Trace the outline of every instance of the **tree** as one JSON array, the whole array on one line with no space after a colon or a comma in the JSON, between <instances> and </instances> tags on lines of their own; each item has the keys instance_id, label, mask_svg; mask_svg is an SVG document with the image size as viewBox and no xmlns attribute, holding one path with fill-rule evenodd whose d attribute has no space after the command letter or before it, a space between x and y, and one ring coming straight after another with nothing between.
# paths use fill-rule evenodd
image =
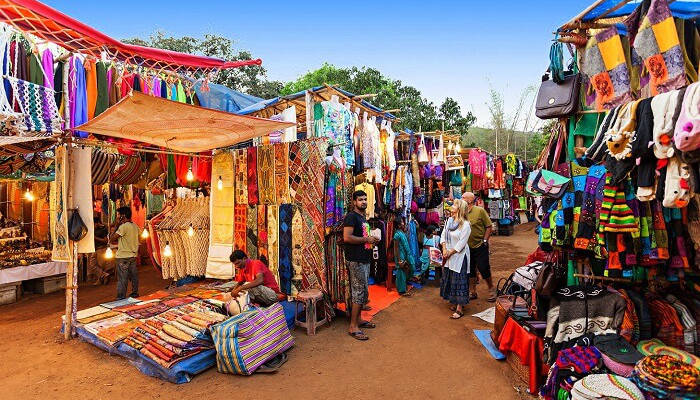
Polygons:
<instances>
[{"instance_id":1,"label":"tree","mask_svg":"<svg viewBox=\"0 0 700 400\"><path fill-rule=\"evenodd\" d=\"M222 36L206 34L202 39L187 36L179 37L166 36L165 32L157 31L146 40L139 38L126 39L124 42L138 45L151 47L191 54L201 55L223 59L229 61L249 60L254 58L250 52L243 50L236 51L233 40ZM223 85L242 92L263 98L270 98L278 95L283 86L281 82L267 80L265 67L256 65L218 71L212 78L211 82ZM201 73L194 77L199 78L204 77Z\"/></svg>"},{"instance_id":2,"label":"tree","mask_svg":"<svg viewBox=\"0 0 700 400\"><path fill-rule=\"evenodd\" d=\"M400 109L399 115L400 121L396 125L398 129L407 129L428 131L441 129L443 121L446 129L455 129L464 135L476 119L470 112L463 116L458 104L452 99L445 100L444 109L438 110L434 104L422 96L419 90L411 86L406 86L399 80L394 80L385 76L377 69L366 67L339 68L325 62L321 67L303 75L296 80L285 85L281 92L284 95L293 93L324 84L335 85L354 94L377 94L370 101L374 105L384 109Z\"/></svg>"}]
</instances>

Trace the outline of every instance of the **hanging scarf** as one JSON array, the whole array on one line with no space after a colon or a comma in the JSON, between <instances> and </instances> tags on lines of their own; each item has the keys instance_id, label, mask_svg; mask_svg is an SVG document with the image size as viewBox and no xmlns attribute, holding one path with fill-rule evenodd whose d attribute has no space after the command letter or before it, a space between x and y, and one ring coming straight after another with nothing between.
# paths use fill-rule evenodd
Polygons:
<instances>
[{"instance_id":1,"label":"hanging scarf","mask_svg":"<svg viewBox=\"0 0 700 400\"><path fill-rule=\"evenodd\" d=\"M86 89L87 101L87 108L88 120L94 119L97 100L97 77L96 64L94 60L88 59L84 62L85 74Z\"/></svg>"},{"instance_id":2,"label":"hanging scarf","mask_svg":"<svg viewBox=\"0 0 700 400\"><path fill-rule=\"evenodd\" d=\"M248 147L247 150L247 182L248 200L248 204L255 205L259 203L258 191L257 168L257 147Z\"/></svg>"},{"instance_id":3,"label":"hanging scarf","mask_svg":"<svg viewBox=\"0 0 700 400\"><path fill-rule=\"evenodd\" d=\"M69 81L68 83L70 92L69 97L69 103L71 114L70 127L74 128L88 121L88 105L86 95L86 89L85 70L81 60L75 56L71 58L70 66ZM75 131L75 135L82 138L86 138L89 134L87 132Z\"/></svg>"},{"instance_id":4,"label":"hanging scarf","mask_svg":"<svg viewBox=\"0 0 700 400\"><path fill-rule=\"evenodd\" d=\"M105 63L100 61L96 64L95 71L96 69L97 85L97 95L96 99L95 106L94 116L98 116L108 108L109 104L109 84L110 82L107 77L107 67Z\"/></svg>"},{"instance_id":5,"label":"hanging scarf","mask_svg":"<svg viewBox=\"0 0 700 400\"><path fill-rule=\"evenodd\" d=\"M279 247L279 272L280 288L284 293L291 294L291 279L293 275L292 266L292 219L294 215L294 207L290 204L281 204L279 207L279 237L278 241Z\"/></svg>"}]
</instances>

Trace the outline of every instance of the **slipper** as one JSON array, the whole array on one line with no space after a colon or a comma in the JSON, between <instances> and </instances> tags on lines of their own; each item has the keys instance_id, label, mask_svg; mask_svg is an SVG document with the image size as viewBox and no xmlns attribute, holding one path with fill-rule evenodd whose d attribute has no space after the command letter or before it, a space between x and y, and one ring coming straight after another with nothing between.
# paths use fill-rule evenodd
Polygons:
<instances>
[{"instance_id":1,"label":"slipper","mask_svg":"<svg viewBox=\"0 0 700 400\"><path fill-rule=\"evenodd\" d=\"M366 321L360 324L359 325L360 328L372 329L376 328L376 324L373 323L369 321Z\"/></svg>"},{"instance_id":2,"label":"slipper","mask_svg":"<svg viewBox=\"0 0 700 400\"><path fill-rule=\"evenodd\" d=\"M464 313L462 312L455 311L450 318L453 319L459 319L464 316Z\"/></svg>"},{"instance_id":3,"label":"slipper","mask_svg":"<svg viewBox=\"0 0 700 400\"><path fill-rule=\"evenodd\" d=\"M362 311L371 311L372 309L372 307L368 305L366 305L362 307Z\"/></svg>"},{"instance_id":4,"label":"slipper","mask_svg":"<svg viewBox=\"0 0 700 400\"><path fill-rule=\"evenodd\" d=\"M369 337L365 335L362 331L357 331L355 332L348 332L348 336L349 335L355 339L361 341L365 341L369 339Z\"/></svg>"},{"instance_id":5,"label":"slipper","mask_svg":"<svg viewBox=\"0 0 700 400\"><path fill-rule=\"evenodd\" d=\"M491 290L493 291L490 291L490 295L488 299L486 300L489 302L495 302L497 298L497 294L495 290Z\"/></svg>"},{"instance_id":6,"label":"slipper","mask_svg":"<svg viewBox=\"0 0 700 400\"><path fill-rule=\"evenodd\" d=\"M450 310L454 312L455 310L456 312L456 305L455 307L454 305L450 307Z\"/></svg>"},{"instance_id":7,"label":"slipper","mask_svg":"<svg viewBox=\"0 0 700 400\"><path fill-rule=\"evenodd\" d=\"M403 292L405 293L400 293L400 296L405 297L411 297L411 294L408 292Z\"/></svg>"},{"instance_id":8,"label":"slipper","mask_svg":"<svg viewBox=\"0 0 700 400\"><path fill-rule=\"evenodd\" d=\"M469 300L474 300L478 298L478 295L476 293L472 293L469 298L471 299Z\"/></svg>"}]
</instances>

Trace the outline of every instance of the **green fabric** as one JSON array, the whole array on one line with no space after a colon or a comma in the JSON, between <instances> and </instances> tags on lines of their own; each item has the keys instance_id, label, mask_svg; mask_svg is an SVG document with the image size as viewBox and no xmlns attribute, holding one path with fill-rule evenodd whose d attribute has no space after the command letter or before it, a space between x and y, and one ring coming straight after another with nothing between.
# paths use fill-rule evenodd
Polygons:
<instances>
[{"instance_id":1,"label":"green fabric","mask_svg":"<svg viewBox=\"0 0 700 400\"><path fill-rule=\"evenodd\" d=\"M397 230L394 234L393 238L397 242L398 254L395 254L396 276L395 282L398 293L405 293L407 289L407 277L406 272L398 268L400 262L405 261L409 263L412 271L415 271L415 261L410 253L410 249L406 235L403 231Z\"/></svg>"},{"instance_id":2,"label":"green fabric","mask_svg":"<svg viewBox=\"0 0 700 400\"><path fill-rule=\"evenodd\" d=\"M29 55L29 81L38 85L43 86L44 82L44 76L42 66L38 58L34 53L30 52Z\"/></svg>"},{"instance_id":3,"label":"green fabric","mask_svg":"<svg viewBox=\"0 0 700 400\"><path fill-rule=\"evenodd\" d=\"M573 259L568 261L567 282L567 286L569 287L579 285L579 281L577 277L574 277L575 272L576 274L576 270Z\"/></svg>"},{"instance_id":4,"label":"green fabric","mask_svg":"<svg viewBox=\"0 0 700 400\"><path fill-rule=\"evenodd\" d=\"M527 204L527 200L526 198L521 196L522 197L518 197L519 205L520 209L522 210L526 210L528 209Z\"/></svg>"},{"instance_id":5,"label":"green fabric","mask_svg":"<svg viewBox=\"0 0 700 400\"><path fill-rule=\"evenodd\" d=\"M407 278L406 274L403 270L397 269L395 269L395 284L398 292L401 293L405 293L407 290Z\"/></svg>"},{"instance_id":6,"label":"green fabric","mask_svg":"<svg viewBox=\"0 0 700 400\"><path fill-rule=\"evenodd\" d=\"M95 116L99 115L107 109L109 105L108 89L107 74L107 65L103 62L99 62L96 64L97 82L97 95L95 112Z\"/></svg>"},{"instance_id":7,"label":"green fabric","mask_svg":"<svg viewBox=\"0 0 700 400\"><path fill-rule=\"evenodd\" d=\"M175 166L174 155L170 154L166 156L168 161L167 170L167 187L170 188L178 187L177 180L177 175Z\"/></svg>"},{"instance_id":8,"label":"green fabric","mask_svg":"<svg viewBox=\"0 0 700 400\"><path fill-rule=\"evenodd\" d=\"M150 191L146 191L147 215L148 216L156 214L161 212L163 208L164 202L164 195L153 195Z\"/></svg>"},{"instance_id":9,"label":"green fabric","mask_svg":"<svg viewBox=\"0 0 700 400\"><path fill-rule=\"evenodd\" d=\"M177 86L177 101L182 103L186 103L186 97L187 97L185 93L184 88L180 81L178 81Z\"/></svg>"},{"instance_id":10,"label":"green fabric","mask_svg":"<svg viewBox=\"0 0 700 400\"><path fill-rule=\"evenodd\" d=\"M604 118L604 113L583 113L569 119L569 135L567 148L569 160L575 159L574 146L575 148L575 136L583 136L584 140L584 147L589 147L592 143L598 129Z\"/></svg>"}]
</instances>

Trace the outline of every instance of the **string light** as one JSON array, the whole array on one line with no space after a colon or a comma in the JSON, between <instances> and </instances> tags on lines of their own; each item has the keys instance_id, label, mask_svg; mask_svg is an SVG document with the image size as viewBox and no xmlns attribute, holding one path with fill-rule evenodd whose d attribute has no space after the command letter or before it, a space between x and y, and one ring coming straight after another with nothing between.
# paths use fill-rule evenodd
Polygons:
<instances>
[{"instance_id":1,"label":"string light","mask_svg":"<svg viewBox=\"0 0 700 400\"><path fill-rule=\"evenodd\" d=\"M223 183L222 178L220 175L218 179L217 186L217 187L220 192L223 188Z\"/></svg>"},{"instance_id":2,"label":"string light","mask_svg":"<svg viewBox=\"0 0 700 400\"><path fill-rule=\"evenodd\" d=\"M186 176L186 180L189 182L193 181L194 179L194 177L191 166L190 166L187 172Z\"/></svg>"},{"instance_id":3,"label":"string light","mask_svg":"<svg viewBox=\"0 0 700 400\"><path fill-rule=\"evenodd\" d=\"M113 259L114 257L113 251L112 251L111 247L107 247L107 248L104 255L105 259L110 260L108 259Z\"/></svg>"},{"instance_id":4,"label":"string light","mask_svg":"<svg viewBox=\"0 0 700 400\"><path fill-rule=\"evenodd\" d=\"M24 195L24 199L30 202L33 202L35 199L35 197L28 187Z\"/></svg>"},{"instance_id":5,"label":"string light","mask_svg":"<svg viewBox=\"0 0 700 400\"><path fill-rule=\"evenodd\" d=\"M163 250L163 254L161 254L165 257L171 257L172 255L172 250L169 244L169 241L166 241L166 244Z\"/></svg>"},{"instance_id":6,"label":"string light","mask_svg":"<svg viewBox=\"0 0 700 400\"><path fill-rule=\"evenodd\" d=\"M195 232L194 231L193 226L191 223L187 229L187 234L189 237L193 237Z\"/></svg>"},{"instance_id":7,"label":"string light","mask_svg":"<svg viewBox=\"0 0 700 400\"><path fill-rule=\"evenodd\" d=\"M144 228L141 234L141 238L144 239L148 239L150 235L148 230L144 227Z\"/></svg>"}]
</instances>

